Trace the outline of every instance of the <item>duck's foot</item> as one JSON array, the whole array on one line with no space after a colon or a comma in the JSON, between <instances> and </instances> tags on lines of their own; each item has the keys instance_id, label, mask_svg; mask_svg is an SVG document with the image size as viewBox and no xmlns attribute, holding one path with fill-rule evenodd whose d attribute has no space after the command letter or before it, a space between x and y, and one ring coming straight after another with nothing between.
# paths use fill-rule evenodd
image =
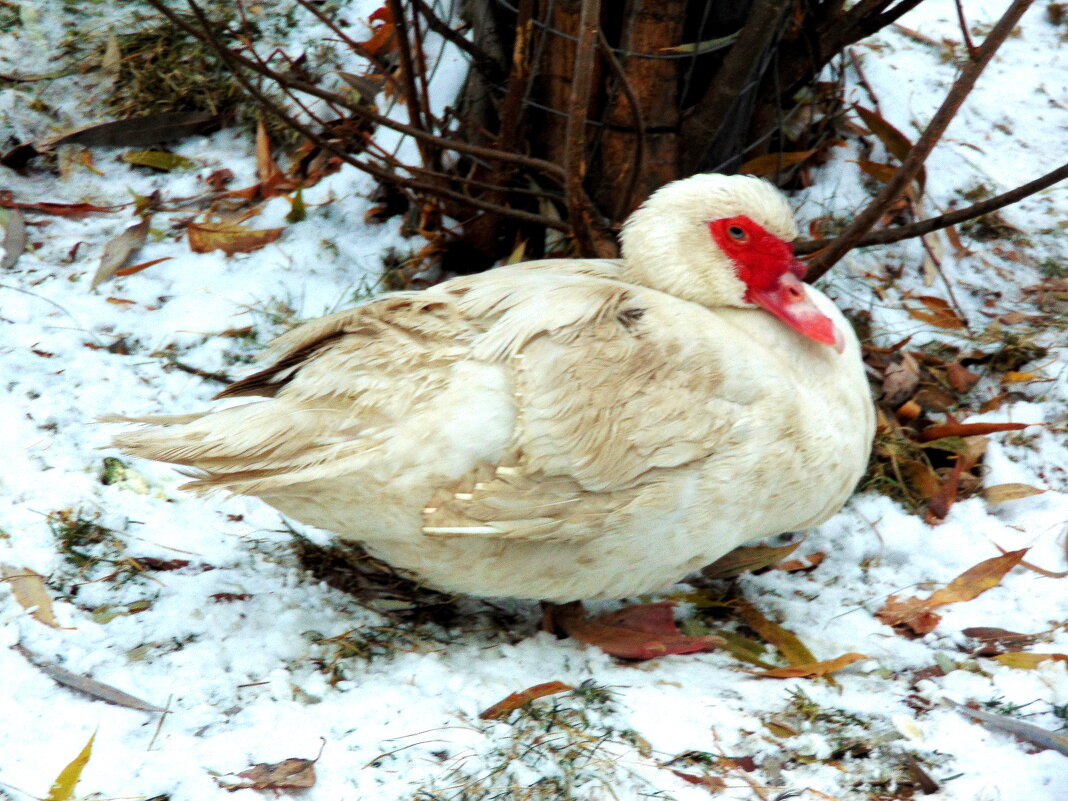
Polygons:
<instances>
[{"instance_id":1,"label":"duck's foot","mask_svg":"<svg viewBox=\"0 0 1068 801\"><path fill-rule=\"evenodd\" d=\"M631 606L594 618L589 618L581 603L576 601L560 605L546 603L543 608L544 625L547 630L567 635L585 644L596 646L610 655L625 659L644 660L671 654L686 654L713 649L724 642L721 638L714 636L689 636L681 634L675 622L673 611L675 604L669 601Z\"/></svg>"}]
</instances>

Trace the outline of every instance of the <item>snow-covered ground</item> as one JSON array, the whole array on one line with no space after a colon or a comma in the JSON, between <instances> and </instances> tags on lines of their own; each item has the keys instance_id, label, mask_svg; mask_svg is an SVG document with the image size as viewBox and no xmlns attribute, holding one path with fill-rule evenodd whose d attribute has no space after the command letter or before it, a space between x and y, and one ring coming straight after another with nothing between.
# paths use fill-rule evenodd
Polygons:
<instances>
[{"instance_id":1,"label":"snow-covered ground","mask_svg":"<svg viewBox=\"0 0 1068 801\"><path fill-rule=\"evenodd\" d=\"M820 660L855 651L868 656L827 681L762 679L725 651L624 665L592 649L538 632L533 604L463 600L449 617L406 616L397 601L363 602L319 582L303 570L279 514L255 500L188 497L172 468L144 463L104 470L110 427L94 421L103 414L177 413L201 408L221 385L173 365L238 376L267 340L294 321L346 306L377 280L386 249L419 249L392 226L364 226L371 181L347 168L304 191L308 219L288 225L289 200L276 197L251 224L286 227L279 241L249 255L193 254L173 222L190 213L157 214L136 262L170 259L89 291L104 243L135 222L129 194L191 197L214 170L231 169L237 188L256 181L252 136L226 131L175 147L197 167L162 175L130 167L119 149L93 148L93 169L69 157L60 171L0 169L0 186L20 202L127 204L117 211L69 218L27 212L29 247L12 269L0 271L0 557L12 577L32 570L46 578L57 627L44 625L24 605L32 580L8 579L24 596L0 589L0 798L44 797L58 774L96 734L77 792L97 798L230 798L215 779L260 764L319 757L307 799L489 799L775 798L792 789L803 798L910 798L910 762L938 782L937 798L973 801L1068 798L1068 758L974 723L946 701L969 704L1053 731L1068 726L1068 663L1051 659L1025 670L975 656L962 629L982 626L1040 635L1029 651L1068 654L1068 581L1019 567L975 600L943 607L941 624L921 639L906 639L873 616L891 594L923 596L999 550L1030 547L1025 559L1052 572L1064 570L1068 518L1068 363L1057 297L1024 289L1068 273L1068 188L1050 189L1003 213L1019 233L1014 240L965 241L970 256L943 244L942 267L978 342L993 343L1015 324L1050 350L1044 358L1018 369L1048 380L1019 383L1002 406L968 420L1046 424L990 438L984 483L1024 483L1048 491L995 506L978 496L955 504L944 524L930 526L880 494L862 494L807 539L796 555L827 554L811 572L775 571L738 578L738 593L799 637ZM996 194L1063 162L1068 132L1068 28L1038 3L1000 52L928 164L926 210L937 214L982 184ZM954 74L940 41L960 39L953 2L930 0L902 21L920 37L892 29L855 49L884 116L912 138L940 102ZM925 285L918 243L854 253L825 283L845 307L870 314L875 345L942 340L965 346L961 333L931 327L908 315L909 294L945 297L941 278ZM8 5L0 36L0 74L42 75L64 68L62 40L122 29L112 5L32 0ZM104 118L100 71L75 71L61 78L0 85L0 128L8 137L37 141ZM853 139L794 201L803 223L820 216L847 216L870 196ZM102 702L58 685L26 655L166 708L165 716ZM550 680L575 686L493 722L478 714L510 693ZM726 587L716 583L679 609L688 625L718 625L700 602ZM1005 2L967 2L966 11L975 28L995 21ZM458 61L444 62L434 90L447 99L459 79ZM997 376L985 376L974 391L975 405L1003 391ZM355 31L379 3L361 0L347 13ZM850 70L850 97L872 103ZM998 324L1012 311L1041 319ZM300 36L315 36L314 22L303 19Z\"/></svg>"}]
</instances>

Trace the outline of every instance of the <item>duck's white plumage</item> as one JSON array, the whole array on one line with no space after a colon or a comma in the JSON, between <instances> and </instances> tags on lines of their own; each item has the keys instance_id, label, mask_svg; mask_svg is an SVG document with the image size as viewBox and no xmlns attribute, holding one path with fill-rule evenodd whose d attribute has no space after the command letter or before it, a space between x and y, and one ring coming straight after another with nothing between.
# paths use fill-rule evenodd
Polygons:
<instances>
[{"instance_id":1,"label":"duck's white plumage","mask_svg":"<svg viewBox=\"0 0 1068 801\"><path fill-rule=\"evenodd\" d=\"M697 176L660 189L624 228L624 260L545 260L452 280L425 291L395 294L305 324L274 342L275 364L223 393L265 395L269 398L199 416L155 420L163 425L122 434L115 443L131 453L195 468L194 490L224 489L261 498L289 516L363 543L372 553L433 586L449 591L563 601L633 595L671 584L749 539L817 525L840 509L866 466L874 416L856 341L843 317L824 295L808 287L808 298L844 336L844 351L810 340L744 299L746 287L708 233L708 221L742 214L786 242L796 234L785 200L772 186L752 178Z\"/></svg>"}]
</instances>

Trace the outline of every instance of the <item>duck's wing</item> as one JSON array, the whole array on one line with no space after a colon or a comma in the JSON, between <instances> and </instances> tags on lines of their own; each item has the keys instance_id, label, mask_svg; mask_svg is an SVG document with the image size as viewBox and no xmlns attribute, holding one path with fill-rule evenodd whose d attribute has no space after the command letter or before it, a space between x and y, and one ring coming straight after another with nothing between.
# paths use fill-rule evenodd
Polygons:
<instances>
[{"instance_id":1,"label":"duck's wing","mask_svg":"<svg viewBox=\"0 0 1068 801\"><path fill-rule=\"evenodd\" d=\"M716 398L717 362L690 336L680 314L705 314L697 306L609 278L611 266L569 262L561 269L509 269L452 281L424 292L398 294L303 325L274 344L275 364L227 388L221 396L258 395L272 398L208 414L190 421L121 434L115 444L139 456L191 466L198 475L191 487L277 497L288 492L314 497L318 488L345 480L402 484L434 494L423 513L423 533L434 537L471 536L511 539L581 539L596 535L620 509L634 502L638 488L662 483L665 471L682 470L717 451L737 416L737 405Z\"/></svg>"}]
</instances>

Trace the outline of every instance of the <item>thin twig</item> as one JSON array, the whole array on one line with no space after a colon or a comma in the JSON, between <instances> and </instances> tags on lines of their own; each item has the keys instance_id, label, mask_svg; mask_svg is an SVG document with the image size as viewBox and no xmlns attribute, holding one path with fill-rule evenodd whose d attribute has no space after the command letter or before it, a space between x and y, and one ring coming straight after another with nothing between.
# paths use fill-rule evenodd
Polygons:
<instances>
[{"instance_id":1,"label":"thin twig","mask_svg":"<svg viewBox=\"0 0 1068 801\"><path fill-rule=\"evenodd\" d=\"M504 79L500 69L494 59L440 18L424 0L412 0L415 10L422 15L426 21L428 28L462 50L470 57L477 68L493 83Z\"/></svg>"},{"instance_id":2,"label":"thin twig","mask_svg":"<svg viewBox=\"0 0 1068 801\"><path fill-rule=\"evenodd\" d=\"M851 247L864 247L889 244L923 235L971 220L1010 205L1068 178L1068 162L1028 183L994 197L954 211L921 221L877 232L868 233ZM795 243L795 254L802 255L815 253L838 240L803 240Z\"/></svg>"},{"instance_id":3,"label":"thin twig","mask_svg":"<svg viewBox=\"0 0 1068 801\"><path fill-rule=\"evenodd\" d=\"M423 117L427 107L421 107L420 96L411 44L408 34L408 27L400 0L387 0L387 6L391 14L394 27L394 34L400 57L401 76L405 104L408 111L409 123L413 128L429 132L431 127L428 119ZM417 144L423 163L428 167L433 167L437 162L437 151L424 139L418 139Z\"/></svg>"},{"instance_id":4,"label":"thin twig","mask_svg":"<svg viewBox=\"0 0 1068 801\"><path fill-rule=\"evenodd\" d=\"M861 66L860 61L853 48L848 48L847 51L851 64L858 77L859 82L866 92L870 100L876 111L879 111L879 101Z\"/></svg>"},{"instance_id":5,"label":"thin twig","mask_svg":"<svg viewBox=\"0 0 1068 801\"><path fill-rule=\"evenodd\" d=\"M1015 0L987 36L974 59L966 64L938 110L901 165L879 193L853 221L842 234L830 243L827 248L814 257L806 280L810 282L822 276L862 239L882 217L913 179L972 89L980 75L1033 0Z\"/></svg>"},{"instance_id":6,"label":"thin twig","mask_svg":"<svg viewBox=\"0 0 1068 801\"><path fill-rule=\"evenodd\" d=\"M944 271L941 260L936 254L925 236L920 236L919 238L928 256L934 265L935 269L942 281L948 295L950 303L959 319L963 322L965 330L969 333L971 332L967 317L961 305L957 299L951 283Z\"/></svg>"},{"instance_id":7,"label":"thin twig","mask_svg":"<svg viewBox=\"0 0 1068 801\"><path fill-rule=\"evenodd\" d=\"M961 0L955 0L955 5L963 40L968 52L970 58L974 60L976 56L976 48L972 40L968 29L967 22L965 18Z\"/></svg>"}]
</instances>

